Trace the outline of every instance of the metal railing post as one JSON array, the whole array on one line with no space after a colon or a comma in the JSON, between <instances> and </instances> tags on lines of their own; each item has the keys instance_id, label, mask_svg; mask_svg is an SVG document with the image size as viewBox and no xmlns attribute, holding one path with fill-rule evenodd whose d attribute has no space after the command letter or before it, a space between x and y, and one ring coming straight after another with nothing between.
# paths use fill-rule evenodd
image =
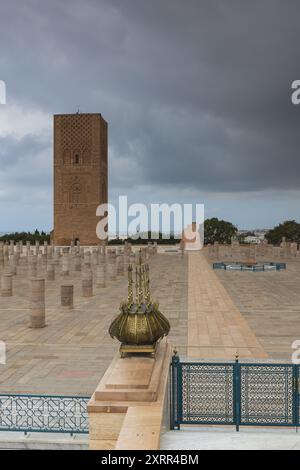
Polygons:
<instances>
[{"instance_id":1,"label":"metal railing post","mask_svg":"<svg viewBox=\"0 0 300 470\"><path fill-rule=\"evenodd\" d=\"M171 400L170 427L174 430L175 428L180 429L179 414L179 399L180 399L178 391L179 391L179 375L180 359L177 352L176 347L173 352L172 360L171 365Z\"/></svg>"},{"instance_id":2,"label":"metal railing post","mask_svg":"<svg viewBox=\"0 0 300 470\"><path fill-rule=\"evenodd\" d=\"M233 367L234 379L234 419L237 433L239 430L241 414L241 392L240 394L241 368L239 362L239 356L238 352L236 352L235 357L235 362Z\"/></svg>"}]
</instances>

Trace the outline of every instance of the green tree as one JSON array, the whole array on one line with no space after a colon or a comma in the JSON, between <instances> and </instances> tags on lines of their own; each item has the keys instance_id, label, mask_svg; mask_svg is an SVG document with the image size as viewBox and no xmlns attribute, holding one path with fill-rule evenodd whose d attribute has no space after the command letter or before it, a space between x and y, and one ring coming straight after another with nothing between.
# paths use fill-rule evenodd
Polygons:
<instances>
[{"instance_id":1,"label":"green tree","mask_svg":"<svg viewBox=\"0 0 300 470\"><path fill-rule=\"evenodd\" d=\"M293 220L288 220L276 226L270 230L266 233L265 237L270 244L279 245L283 237L286 237L286 241L293 242L300 242L300 224Z\"/></svg>"},{"instance_id":2,"label":"green tree","mask_svg":"<svg viewBox=\"0 0 300 470\"><path fill-rule=\"evenodd\" d=\"M30 243L33 243L37 240L41 242L45 241L50 242L50 234L43 232L42 231L41 235L37 229L34 233L28 232L22 232L8 233L1 236L0 235L0 240L3 241L8 241L12 240L15 242L22 240L23 242L30 241Z\"/></svg>"},{"instance_id":3,"label":"green tree","mask_svg":"<svg viewBox=\"0 0 300 470\"><path fill-rule=\"evenodd\" d=\"M222 220L217 219L219 218L212 218L204 220L204 242L205 244L217 242L224 244L230 243L232 236L236 236L238 229L232 223Z\"/></svg>"}]
</instances>

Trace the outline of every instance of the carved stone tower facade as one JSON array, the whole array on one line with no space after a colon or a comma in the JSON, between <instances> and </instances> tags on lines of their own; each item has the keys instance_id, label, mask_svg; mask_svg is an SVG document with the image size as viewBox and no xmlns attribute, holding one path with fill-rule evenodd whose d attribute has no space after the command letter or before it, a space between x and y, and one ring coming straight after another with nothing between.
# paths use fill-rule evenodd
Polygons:
<instances>
[{"instance_id":1,"label":"carved stone tower facade","mask_svg":"<svg viewBox=\"0 0 300 470\"><path fill-rule=\"evenodd\" d=\"M96 226L100 219L96 214L96 210L99 204L107 203L108 197L107 181L108 177L108 168L107 164L108 152L107 123L100 114L77 114L54 115L54 232L53 237L55 245L70 245L71 241L79 240L81 245L94 245L100 242L96 234Z\"/></svg>"}]
</instances>

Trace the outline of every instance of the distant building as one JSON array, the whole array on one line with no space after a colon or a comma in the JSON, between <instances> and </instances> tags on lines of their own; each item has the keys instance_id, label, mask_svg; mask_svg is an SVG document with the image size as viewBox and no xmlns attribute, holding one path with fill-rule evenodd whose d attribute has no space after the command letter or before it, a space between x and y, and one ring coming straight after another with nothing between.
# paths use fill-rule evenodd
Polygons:
<instances>
[{"instance_id":1,"label":"distant building","mask_svg":"<svg viewBox=\"0 0 300 470\"><path fill-rule=\"evenodd\" d=\"M108 202L107 175L108 171L107 164L108 154L107 123L100 114L78 114L54 115L54 232L53 237L55 245L70 245L71 241L79 240L82 245L92 245L100 243L96 233L96 226L100 219L96 215L96 210L99 204Z\"/></svg>"},{"instance_id":2,"label":"distant building","mask_svg":"<svg viewBox=\"0 0 300 470\"><path fill-rule=\"evenodd\" d=\"M258 244L262 242L260 241L264 240L260 237L256 236L246 236L243 241L245 243L254 244Z\"/></svg>"}]
</instances>

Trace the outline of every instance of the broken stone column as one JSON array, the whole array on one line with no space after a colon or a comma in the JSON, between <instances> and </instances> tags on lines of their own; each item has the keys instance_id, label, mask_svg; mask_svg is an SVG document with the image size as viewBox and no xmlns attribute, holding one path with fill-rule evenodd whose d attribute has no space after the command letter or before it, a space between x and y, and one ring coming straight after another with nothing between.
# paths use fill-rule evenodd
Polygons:
<instances>
[{"instance_id":1,"label":"broken stone column","mask_svg":"<svg viewBox=\"0 0 300 470\"><path fill-rule=\"evenodd\" d=\"M130 257L128 253L124 253L123 257L124 265L124 269L125 273L127 273L129 264L130 262Z\"/></svg>"},{"instance_id":2,"label":"broken stone column","mask_svg":"<svg viewBox=\"0 0 300 470\"><path fill-rule=\"evenodd\" d=\"M123 253L121 253L119 252L117 256L117 276L124 276L124 258Z\"/></svg>"},{"instance_id":3,"label":"broken stone column","mask_svg":"<svg viewBox=\"0 0 300 470\"><path fill-rule=\"evenodd\" d=\"M60 255L59 250L57 247L54 252L54 257L53 257L55 265L58 266L60 261Z\"/></svg>"},{"instance_id":4,"label":"broken stone column","mask_svg":"<svg viewBox=\"0 0 300 470\"><path fill-rule=\"evenodd\" d=\"M61 275L64 277L69 276L69 270L70 272L69 263L69 254L68 252L64 252L62 258L62 266Z\"/></svg>"},{"instance_id":5,"label":"broken stone column","mask_svg":"<svg viewBox=\"0 0 300 470\"><path fill-rule=\"evenodd\" d=\"M15 254L11 254L9 260L9 268L10 272L12 275L16 275L17 273L17 255Z\"/></svg>"},{"instance_id":6,"label":"broken stone column","mask_svg":"<svg viewBox=\"0 0 300 470\"><path fill-rule=\"evenodd\" d=\"M116 280L117 275L116 256L116 250L114 249L111 249L107 250L107 269L108 279L111 280Z\"/></svg>"},{"instance_id":7,"label":"broken stone column","mask_svg":"<svg viewBox=\"0 0 300 470\"><path fill-rule=\"evenodd\" d=\"M96 286L102 288L104 288L106 285L106 265L105 263L101 263L97 266L96 277Z\"/></svg>"},{"instance_id":8,"label":"broken stone column","mask_svg":"<svg viewBox=\"0 0 300 470\"><path fill-rule=\"evenodd\" d=\"M47 268L47 262L48 260L47 253L43 253L41 256L41 263L43 268Z\"/></svg>"},{"instance_id":9,"label":"broken stone column","mask_svg":"<svg viewBox=\"0 0 300 470\"><path fill-rule=\"evenodd\" d=\"M3 242L0 242L0 268L1 270L4 266L4 257Z\"/></svg>"},{"instance_id":10,"label":"broken stone column","mask_svg":"<svg viewBox=\"0 0 300 470\"><path fill-rule=\"evenodd\" d=\"M19 262L21 255L21 246L19 241L16 245L15 250L14 257L15 255L16 262L18 266Z\"/></svg>"},{"instance_id":11,"label":"broken stone column","mask_svg":"<svg viewBox=\"0 0 300 470\"><path fill-rule=\"evenodd\" d=\"M1 296L4 297L12 296L13 277L12 274L3 273L1 280Z\"/></svg>"},{"instance_id":12,"label":"broken stone column","mask_svg":"<svg viewBox=\"0 0 300 470\"><path fill-rule=\"evenodd\" d=\"M55 266L54 261L50 260L47 265L46 272L46 279L49 281L51 281L55 280Z\"/></svg>"},{"instance_id":13,"label":"broken stone column","mask_svg":"<svg viewBox=\"0 0 300 470\"><path fill-rule=\"evenodd\" d=\"M74 288L72 284L64 284L62 285L61 286L61 306L64 307L71 309L73 308L73 300Z\"/></svg>"},{"instance_id":14,"label":"broken stone column","mask_svg":"<svg viewBox=\"0 0 300 470\"><path fill-rule=\"evenodd\" d=\"M9 254L12 255L14 252L14 241L12 240L10 240L9 250Z\"/></svg>"},{"instance_id":15,"label":"broken stone column","mask_svg":"<svg viewBox=\"0 0 300 470\"><path fill-rule=\"evenodd\" d=\"M291 257L294 258L295 258L297 254L297 250L298 246L296 242L292 242L290 245L290 249Z\"/></svg>"},{"instance_id":16,"label":"broken stone column","mask_svg":"<svg viewBox=\"0 0 300 470\"><path fill-rule=\"evenodd\" d=\"M37 276L37 256L35 255L31 255L29 256L28 265L28 271L29 277L33 277L32 278Z\"/></svg>"},{"instance_id":17,"label":"broken stone column","mask_svg":"<svg viewBox=\"0 0 300 470\"><path fill-rule=\"evenodd\" d=\"M93 295L93 281L92 272L90 268L86 267L82 273L82 296L85 297L92 297Z\"/></svg>"},{"instance_id":18,"label":"broken stone column","mask_svg":"<svg viewBox=\"0 0 300 470\"><path fill-rule=\"evenodd\" d=\"M80 254L77 253L75 256L74 270L77 272L81 271L81 258Z\"/></svg>"},{"instance_id":19,"label":"broken stone column","mask_svg":"<svg viewBox=\"0 0 300 470\"><path fill-rule=\"evenodd\" d=\"M130 264L135 265L135 253L133 252L131 252L129 258Z\"/></svg>"},{"instance_id":20,"label":"broken stone column","mask_svg":"<svg viewBox=\"0 0 300 470\"><path fill-rule=\"evenodd\" d=\"M90 251L88 251L84 253L84 264L87 269L91 267L91 255Z\"/></svg>"},{"instance_id":21,"label":"broken stone column","mask_svg":"<svg viewBox=\"0 0 300 470\"><path fill-rule=\"evenodd\" d=\"M7 263L9 259L9 248L7 244L4 244L3 250L4 260L4 264L8 264Z\"/></svg>"},{"instance_id":22,"label":"broken stone column","mask_svg":"<svg viewBox=\"0 0 300 470\"><path fill-rule=\"evenodd\" d=\"M99 261L99 257L98 250L93 250L91 260L92 265L94 268L98 265Z\"/></svg>"},{"instance_id":23,"label":"broken stone column","mask_svg":"<svg viewBox=\"0 0 300 470\"><path fill-rule=\"evenodd\" d=\"M30 328L40 328L45 327L45 280L40 278L31 279L31 284L30 307Z\"/></svg>"}]
</instances>

